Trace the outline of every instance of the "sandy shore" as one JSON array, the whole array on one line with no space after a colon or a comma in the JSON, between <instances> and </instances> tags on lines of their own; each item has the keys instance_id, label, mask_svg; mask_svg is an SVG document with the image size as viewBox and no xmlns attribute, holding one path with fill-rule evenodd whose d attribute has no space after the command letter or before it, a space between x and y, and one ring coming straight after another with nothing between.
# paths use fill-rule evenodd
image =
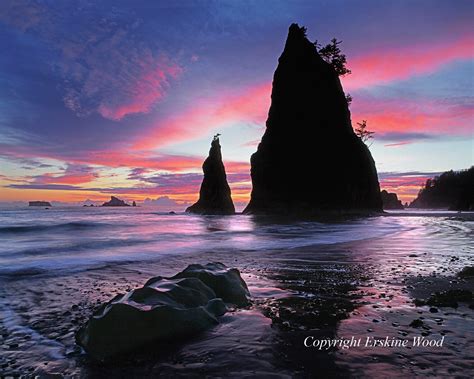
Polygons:
<instances>
[{"instance_id":1,"label":"sandy shore","mask_svg":"<svg viewBox=\"0 0 474 379\"><path fill-rule=\"evenodd\" d=\"M134 377L154 375L189 376L215 375L238 376L304 376L310 374L345 377L350 376L366 376L373 377L426 375L470 377L473 372L474 314L469 302L460 302L457 308L414 304L415 299L426 299L436 291L459 288L474 292L473 279L455 277L464 266L474 265L472 251L462 240L457 243L439 241L436 245L426 236L411 237L409 231L387 237L340 244L283 250L224 252L203 251L197 254L164 257L151 262L122 263L68 275L32 277L5 281L0 292L2 319L0 327L0 373L5 374L55 374L85 376L113 376L119 374ZM104 364L91 361L74 343L74 333L87 319L98 305L120 293L142 285L152 276L174 274L192 263L205 263L219 261L241 270L253 296L253 305L247 309L228 313L217 327L182 344L140 354L125 361ZM446 336L441 348L360 348L319 350L305 347L304 341L309 335L315 339L356 338L379 338L412 339L417 336L436 339ZM421 324L414 326L413 320L420 320Z\"/></svg>"}]
</instances>

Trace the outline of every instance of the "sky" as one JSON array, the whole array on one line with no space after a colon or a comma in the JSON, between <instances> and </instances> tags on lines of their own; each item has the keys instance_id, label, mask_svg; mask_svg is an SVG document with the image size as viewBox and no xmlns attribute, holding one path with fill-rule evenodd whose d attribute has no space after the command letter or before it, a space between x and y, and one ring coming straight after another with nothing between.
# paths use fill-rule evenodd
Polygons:
<instances>
[{"instance_id":1,"label":"sky","mask_svg":"<svg viewBox=\"0 0 474 379\"><path fill-rule=\"evenodd\" d=\"M234 200L240 208L248 201L251 188L249 160L263 134L270 101L272 79L290 24L296 22L307 27L309 39L325 44L335 37L339 39L352 73L341 79L345 92L352 96L351 112L353 126L365 119L375 137L370 148L376 163L381 187L397 194L404 201L412 200L426 179L447 170L465 169L474 164L473 112L474 64L474 2L460 0L446 1L400 0L391 2L352 0L238 0L201 0L155 1L149 0L57 1L1 0L0 9L0 202L39 200L69 202L102 201L114 194L129 201L161 198L167 203L189 204L197 199L202 176L201 165L208 153L212 136L219 132L224 161Z\"/></svg>"}]
</instances>

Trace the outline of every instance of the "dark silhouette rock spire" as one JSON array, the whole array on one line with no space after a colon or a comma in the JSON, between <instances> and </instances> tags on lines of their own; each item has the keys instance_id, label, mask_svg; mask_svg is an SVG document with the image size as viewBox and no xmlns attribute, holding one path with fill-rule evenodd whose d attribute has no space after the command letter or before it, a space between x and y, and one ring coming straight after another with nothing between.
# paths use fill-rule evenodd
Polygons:
<instances>
[{"instance_id":1,"label":"dark silhouette rock spire","mask_svg":"<svg viewBox=\"0 0 474 379\"><path fill-rule=\"evenodd\" d=\"M194 204L186 209L186 212L201 214L234 214L235 210L233 202L231 198L231 191L227 182L225 168L222 161L221 148L219 141L219 133L213 139L208 158L204 161L203 166L204 178L200 190L200 196L198 201Z\"/></svg>"},{"instance_id":2,"label":"dark silhouette rock spire","mask_svg":"<svg viewBox=\"0 0 474 379\"><path fill-rule=\"evenodd\" d=\"M395 193L390 193L386 190L382 190L381 192L381 196L383 205L383 209L388 209L386 210L393 209L404 209L404 207L402 203L398 198L397 194Z\"/></svg>"},{"instance_id":3,"label":"dark silhouette rock spire","mask_svg":"<svg viewBox=\"0 0 474 379\"><path fill-rule=\"evenodd\" d=\"M333 67L321 58L314 44L307 39L305 29L293 23L289 29L287 40L273 79L272 100L266 124L266 130L256 152L251 157L251 172L253 188L250 202L244 212L249 213L306 213L315 214L326 211L356 212L361 211L382 211L382 204L378 179L374 161L367 146L356 136L353 130L347 101L338 76Z\"/></svg>"}]
</instances>

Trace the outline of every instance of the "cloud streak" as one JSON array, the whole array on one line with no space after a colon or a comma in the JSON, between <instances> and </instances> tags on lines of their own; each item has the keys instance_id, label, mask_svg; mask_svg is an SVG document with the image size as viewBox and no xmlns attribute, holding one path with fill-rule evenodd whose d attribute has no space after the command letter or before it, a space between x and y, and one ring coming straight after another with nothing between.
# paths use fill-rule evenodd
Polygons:
<instances>
[{"instance_id":1,"label":"cloud streak","mask_svg":"<svg viewBox=\"0 0 474 379\"><path fill-rule=\"evenodd\" d=\"M427 179L430 179L441 174L441 172L429 172L414 171L410 172L383 172L379 173L380 189L385 189L390 192L395 192L403 202L410 202L415 198L421 188L425 183Z\"/></svg>"},{"instance_id":2,"label":"cloud streak","mask_svg":"<svg viewBox=\"0 0 474 379\"><path fill-rule=\"evenodd\" d=\"M474 50L472 47L474 43L474 39L468 35L453 41L443 41L420 45L405 45L405 46L377 51L370 55L361 55L350 60L350 67L353 74L343 78L344 87L349 91L406 79L414 76L427 74L435 71L445 65L458 60L468 60L474 58Z\"/></svg>"},{"instance_id":3,"label":"cloud streak","mask_svg":"<svg viewBox=\"0 0 474 379\"><path fill-rule=\"evenodd\" d=\"M133 147L138 150L155 148L199 137L217 128L221 128L237 123L249 123L264 124L270 103L271 84L259 84L243 89L237 95L235 91L223 90L216 93L215 97L200 101L196 104L179 115L160 121L143 136L136 140Z\"/></svg>"},{"instance_id":4,"label":"cloud streak","mask_svg":"<svg viewBox=\"0 0 474 379\"><path fill-rule=\"evenodd\" d=\"M75 185L80 184L89 183L99 177L99 174L95 170L91 168L86 166L76 165L69 164L65 170L63 175L56 175L48 173L38 176L33 177L34 184L42 185L45 184L60 184Z\"/></svg>"},{"instance_id":5,"label":"cloud streak","mask_svg":"<svg viewBox=\"0 0 474 379\"><path fill-rule=\"evenodd\" d=\"M472 121L474 114L474 107L472 99L465 99L459 103L442 100L420 99L413 101L409 99L397 98L382 99L375 96L363 95L353 101L352 119L353 123L362 119L366 120L369 128L377 133L375 137L385 141L395 141L406 140L410 141L460 135L468 136L472 131Z\"/></svg>"}]
</instances>

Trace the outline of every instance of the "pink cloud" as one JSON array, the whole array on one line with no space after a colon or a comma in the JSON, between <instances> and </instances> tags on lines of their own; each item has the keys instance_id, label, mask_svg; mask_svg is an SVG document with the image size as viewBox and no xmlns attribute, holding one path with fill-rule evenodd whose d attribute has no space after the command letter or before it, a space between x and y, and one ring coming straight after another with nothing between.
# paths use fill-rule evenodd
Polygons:
<instances>
[{"instance_id":1,"label":"pink cloud","mask_svg":"<svg viewBox=\"0 0 474 379\"><path fill-rule=\"evenodd\" d=\"M390 173L379 173L380 188L392 192L397 193L399 199L403 202L411 202L417 195L422 186L425 184L426 180L440 174L439 172L415 172L395 173L388 172Z\"/></svg>"},{"instance_id":2,"label":"pink cloud","mask_svg":"<svg viewBox=\"0 0 474 379\"><path fill-rule=\"evenodd\" d=\"M10 159L39 158L46 158L64 161L78 165L90 165L103 166L113 168L120 168L118 167L149 169L160 171L176 172L193 171L200 171L205 158L201 156L196 156L164 154L158 154L148 151L135 151L132 153L118 149L114 151L93 151L82 154L78 156L70 156L47 152L38 149L34 150L20 146L16 146L0 144L0 150L2 155ZM250 170L250 162L226 161L225 163L226 171L230 173ZM66 170L65 176L71 173ZM83 173L75 173L79 176ZM52 177L58 177L56 174Z\"/></svg>"},{"instance_id":3,"label":"pink cloud","mask_svg":"<svg viewBox=\"0 0 474 379\"><path fill-rule=\"evenodd\" d=\"M105 118L117 121L130 114L143 113L149 112L152 108L152 106L162 99L169 84L169 79L176 79L182 72L182 68L165 57L161 57L157 62L142 62L144 73L140 75L129 83L124 83L124 87L121 90L121 94L118 98L114 97L111 99L103 100L97 111Z\"/></svg>"},{"instance_id":4,"label":"pink cloud","mask_svg":"<svg viewBox=\"0 0 474 379\"><path fill-rule=\"evenodd\" d=\"M136 140L134 149L149 149L198 137L208 132L235 122L256 122L264 125L270 103L271 83L257 85L246 89L236 95L232 92L224 91L212 98L202 101L178 115L159 122L150 132ZM456 60L474 58L472 38L466 37L452 43L446 41L436 44L420 46L408 46L353 58L350 65L353 73L343 79L345 89L351 90L408 78L412 76L432 72L444 65ZM434 123L440 124L448 120L461 119L462 128L466 129L465 116L462 111L457 114L441 111L438 104L431 104L429 109L422 110L410 109L408 113L399 105L392 103L390 109L379 107L379 112L359 112L354 105L355 115L362 113L364 118L368 118L369 113L373 119L373 125L384 130L400 130L428 128Z\"/></svg>"},{"instance_id":5,"label":"pink cloud","mask_svg":"<svg viewBox=\"0 0 474 379\"><path fill-rule=\"evenodd\" d=\"M452 42L446 41L436 43L420 45L407 45L403 47L398 47L393 49L381 50L368 55L363 55L349 59L349 64L352 74L342 79L345 89L352 90L385 83L393 81L406 79L412 76L434 72L442 66L453 61L471 59L474 57L474 39L470 36L466 36Z\"/></svg>"},{"instance_id":6,"label":"pink cloud","mask_svg":"<svg viewBox=\"0 0 474 379\"><path fill-rule=\"evenodd\" d=\"M134 168L138 167L171 172L200 171L205 158L198 156L172 155L157 155L149 152L141 151L136 151L131 154L120 152L114 152L108 151L104 152L91 153L86 157L78 159L79 161L90 164L100 165L110 167L127 167ZM242 170L249 170L250 165L246 162L226 161L225 164L227 172L234 172Z\"/></svg>"},{"instance_id":7,"label":"pink cloud","mask_svg":"<svg viewBox=\"0 0 474 379\"><path fill-rule=\"evenodd\" d=\"M33 184L67 184L74 185L88 183L99 177L98 173L91 168L86 166L76 165L68 165L63 175L59 175L48 173L34 177Z\"/></svg>"},{"instance_id":8,"label":"pink cloud","mask_svg":"<svg viewBox=\"0 0 474 379\"><path fill-rule=\"evenodd\" d=\"M380 99L373 97L368 97L364 98L356 98L353 103L352 116L353 123L362 119L367 120L368 128L379 134L399 132L428 132L432 133L452 135L456 134L467 135L472 132L472 121L474 114L473 106L469 104L461 105L453 103L422 99L418 99L415 101L400 99Z\"/></svg>"},{"instance_id":9,"label":"pink cloud","mask_svg":"<svg viewBox=\"0 0 474 379\"><path fill-rule=\"evenodd\" d=\"M245 89L236 95L232 92L219 93L218 97L205 100L200 102L190 109L184 110L183 113L160 122L148 133L144 136L139 138L134 145L134 149L148 149L157 147L198 137L208 132L217 128L222 128L231 123L240 122L250 122L264 124L270 103L271 84L261 84Z\"/></svg>"},{"instance_id":10,"label":"pink cloud","mask_svg":"<svg viewBox=\"0 0 474 379\"><path fill-rule=\"evenodd\" d=\"M387 144L383 145L386 147L398 147L410 144L413 142L411 141L402 141L404 142L400 142Z\"/></svg>"}]
</instances>

